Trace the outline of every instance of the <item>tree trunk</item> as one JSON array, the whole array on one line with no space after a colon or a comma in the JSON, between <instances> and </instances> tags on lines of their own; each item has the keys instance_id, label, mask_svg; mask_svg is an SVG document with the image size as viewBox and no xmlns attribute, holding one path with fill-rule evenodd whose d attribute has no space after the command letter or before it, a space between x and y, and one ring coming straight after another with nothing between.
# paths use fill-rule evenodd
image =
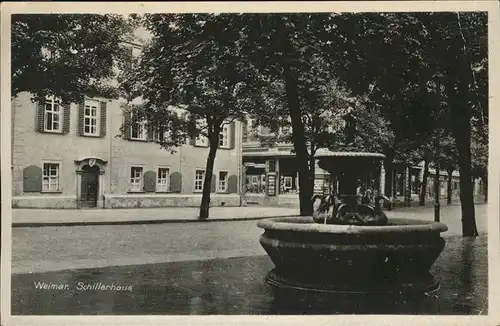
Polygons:
<instances>
[{"instance_id":1,"label":"tree trunk","mask_svg":"<svg viewBox=\"0 0 500 326\"><path fill-rule=\"evenodd\" d=\"M478 235L475 217L474 195L473 191L471 159L471 129L472 109L471 100L473 96L470 91L469 86L472 82L472 78L469 61L463 47L466 46L461 37L455 32L452 48L445 51L445 46L442 47L443 51L447 81L446 89L448 101L451 113L451 127L455 140L458 153L458 163L460 175L460 195L462 219L462 235L465 237L474 237Z\"/></svg>"},{"instance_id":2,"label":"tree trunk","mask_svg":"<svg viewBox=\"0 0 500 326\"><path fill-rule=\"evenodd\" d=\"M205 173L205 177L203 185L201 206L200 207L199 219L204 220L209 217L210 197L212 177L213 173L214 162L216 157L216 153L218 148L219 138L219 130L216 130L217 128L213 132L209 132L209 136L210 142L209 152L206 163Z\"/></svg>"},{"instance_id":3,"label":"tree trunk","mask_svg":"<svg viewBox=\"0 0 500 326\"><path fill-rule=\"evenodd\" d=\"M422 182L420 196L420 200L419 205L421 206L426 206L427 188L429 172L429 159L425 157L424 165L424 169Z\"/></svg>"},{"instance_id":4,"label":"tree trunk","mask_svg":"<svg viewBox=\"0 0 500 326\"><path fill-rule=\"evenodd\" d=\"M454 100L451 104L452 124L452 128L458 152L458 158L460 177L460 195L462 219L462 235L465 237L474 237L478 235L475 217L474 196L472 179L471 156L471 117L472 113L468 102L463 97L467 98L467 85L463 85L466 81L458 79L459 85L458 94L451 90Z\"/></svg>"},{"instance_id":5,"label":"tree trunk","mask_svg":"<svg viewBox=\"0 0 500 326\"><path fill-rule=\"evenodd\" d=\"M458 144L459 140L457 138L457 144L459 155L460 179L460 194L462 217L462 232L463 236L470 236L474 237L478 235L475 218L475 211L473 193L473 184L471 180L470 155L470 144L464 143L464 139L459 141L463 144Z\"/></svg>"},{"instance_id":6,"label":"tree trunk","mask_svg":"<svg viewBox=\"0 0 500 326\"><path fill-rule=\"evenodd\" d=\"M290 42L287 27L283 25L281 31L282 43L284 47L284 53L290 57L282 59L283 72L285 87L286 98L292 125L292 139L294 144L294 148L296 156L297 169L299 174L299 187L300 215L312 215L313 211L312 205L313 185L313 177L310 173L308 163L309 154L307 149L307 145L299 100L298 87L297 71L290 62L297 55Z\"/></svg>"},{"instance_id":7,"label":"tree trunk","mask_svg":"<svg viewBox=\"0 0 500 326\"><path fill-rule=\"evenodd\" d=\"M438 203L440 204L441 193L440 174L440 169L439 162L435 162L434 184L433 183L434 189L434 200L435 204Z\"/></svg>"},{"instance_id":8,"label":"tree trunk","mask_svg":"<svg viewBox=\"0 0 500 326\"><path fill-rule=\"evenodd\" d=\"M450 205L451 205L452 201L452 177L453 169L448 169L447 190L447 204Z\"/></svg>"}]
</instances>

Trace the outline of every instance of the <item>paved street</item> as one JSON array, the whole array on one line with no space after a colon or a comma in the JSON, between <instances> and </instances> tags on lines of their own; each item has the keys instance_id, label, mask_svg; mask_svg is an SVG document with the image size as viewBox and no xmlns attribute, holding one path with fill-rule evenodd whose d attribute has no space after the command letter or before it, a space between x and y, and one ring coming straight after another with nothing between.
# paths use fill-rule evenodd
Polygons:
<instances>
[{"instance_id":1,"label":"paved street","mask_svg":"<svg viewBox=\"0 0 500 326\"><path fill-rule=\"evenodd\" d=\"M487 237L483 236L473 239L452 236L447 238L447 245L431 270L441 284L438 297L423 297L422 301L396 302L386 297L366 298L354 298L348 295L341 295L324 302L305 303L293 296L275 296L263 278L274 267L269 258L263 255L234 258L120 266L27 274L12 274L12 313L16 315L136 315L159 314L163 315L236 314L374 314L475 314L488 314L488 299ZM59 290L36 289L39 283L62 286ZM126 289L95 290L95 285L118 286Z\"/></svg>"},{"instance_id":2,"label":"paved street","mask_svg":"<svg viewBox=\"0 0 500 326\"><path fill-rule=\"evenodd\" d=\"M263 279L274 266L258 242L262 230L256 227L256 220L184 223L76 226L64 227L13 227L12 268L12 313L24 315L115 314L305 314L369 313L442 314L488 314L488 278L486 204L476 207L478 226L481 236L475 239L461 238L460 233L460 206L443 207L442 219L451 229L445 234L447 245L431 270L441 284L440 296L430 297L419 303L406 303L397 307L389 300L362 303L343 297L333 305L321 306L315 305L295 306L301 302L289 297L277 298ZM389 217L403 217L433 220L432 208L411 208L388 212ZM101 284L132 287L128 291L116 290L105 291L85 290L79 287ZM40 283L64 286L64 290L44 290L35 288Z\"/></svg>"},{"instance_id":3,"label":"paved street","mask_svg":"<svg viewBox=\"0 0 500 326\"><path fill-rule=\"evenodd\" d=\"M262 232L256 225L256 221L225 221L209 223L184 223L86 226L13 228L12 235L12 273L44 272L56 270L168 262L262 255L266 254L257 240ZM442 220L449 228L445 236L461 234L460 206L443 207ZM433 220L432 208L409 208L387 212L389 217L403 217ZM486 211L487 205L477 205L476 210L479 233L487 233ZM116 210L109 213L121 214L122 210ZM232 208L226 208L227 212L235 214ZM135 210L137 214L143 210ZM99 210L93 212L99 215ZM163 210L157 209L158 214Z\"/></svg>"}]
</instances>

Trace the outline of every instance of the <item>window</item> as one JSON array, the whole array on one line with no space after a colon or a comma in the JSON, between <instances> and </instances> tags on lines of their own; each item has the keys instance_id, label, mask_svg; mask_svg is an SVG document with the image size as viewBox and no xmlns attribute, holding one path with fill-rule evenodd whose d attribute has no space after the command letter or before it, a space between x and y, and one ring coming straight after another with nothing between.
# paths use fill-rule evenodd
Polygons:
<instances>
[{"instance_id":1,"label":"window","mask_svg":"<svg viewBox=\"0 0 500 326\"><path fill-rule=\"evenodd\" d=\"M131 167L130 180L130 191L142 191L142 180L143 168L141 167Z\"/></svg>"},{"instance_id":2,"label":"window","mask_svg":"<svg viewBox=\"0 0 500 326\"><path fill-rule=\"evenodd\" d=\"M43 166L42 190L43 191L47 192L54 191L59 191L59 164L57 163L44 163Z\"/></svg>"},{"instance_id":3,"label":"window","mask_svg":"<svg viewBox=\"0 0 500 326\"><path fill-rule=\"evenodd\" d=\"M268 161L268 171L271 172L276 172L276 160L272 160L272 159Z\"/></svg>"},{"instance_id":4,"label":"window","mask_svg":"<svg viewBox=\"0 0 500 326\"><path fill-rule=\"evenodd\" d=\"M159 192L168 192L169 190L169 169L167 168L158 168L157 178L157 182L156 191Z\"/></svg>"},{"instance_id":5,"label":"window","mask_svg":"<svg viewBox=\"0 0 500 326\"><path fill-rule=\"evenodd\" d=\"M230 146L229 141L229 125L225 124L226 125L223 125L222 129L219 134L219 147L226 148L227 148Z\"/></svg>"},{"instance_id":6,"label":"window","mask_svg":"<svg viewBox=\"0 0 500 326\"><path fill-rule=\"evenodd\" d=\"M53 98L46 100L44 104L44 131L49 132L61 132L62 127L61 118L61 103Z\"/></svg>"},{"instance_id":7,"label":"window","mask_svg":"<svg viewBox=\"0 0 500 326\"><path fill-rule=\"evenodd\" d=\"M203 189L203 185L205 177L205 171L203 170L196 170L195 173L195 178L194 191L197 192L201 192Z\"/></svg>"},{"instance_id":8,"label":"window","mask_svg":"<svg viewBox=\"0 0 500 326\"><path fill-rule=\"evenodd\" d=\"M228 171L219 171L218 176L218 187L217 191L220 192L227 192Z\"/></svg>"},{"instance_id":9,"label":"window","mask_svg":"<svg viewBox=\"0 0 500 326\"><path fill-rule=\"evenodd\" d=\"M140 140L146 140L147 131L146 127L146 123L147 122L143 121L142 122L138 122L134 123L130 126L130 137L131 139Z\"/></svg>"},{"instance_id":10,"label":"window","mask_svg":"<svg viewBox=\"0 0 500 326\"><path fill-rule=\"evenodd\" d=\"M98 115L99 102L95 100L85 100L84 109L84 127L83 134L90 136L98 136L98 125L99 113Z\"/></svg>"},{"instance_id":11,"label":"window","mask_svg":"<svg viewBox=\"0 0 500 326\"><path fill-rule=\"evenodd\" d=\"M153 131L153 139L158 142L163 142L169 139L170 138L170 134L169 131L165 131L165 128L161 127L156 131Z\"/></svg>"},{"instance_id":12,"label":"window","mask_svg":"<svg viewBox=\"0 0 500 326\"><path fill-rule=\"evenodd\" d=\"M153 131L153 139L158 142L163 142L165 138L165 132L163 132L163 128L159 128L158 130Z\"/></svg>"},{"instance_id":13,"label":"window","mask_svg":"<svg viewBox=\"0 0 500 326\"><path fill-rule=\"evenodd\" d=\"M195 145L198 146L208 146L208 138L202 135L199 135L195 140Z\"/></svg>"}]
</instances>

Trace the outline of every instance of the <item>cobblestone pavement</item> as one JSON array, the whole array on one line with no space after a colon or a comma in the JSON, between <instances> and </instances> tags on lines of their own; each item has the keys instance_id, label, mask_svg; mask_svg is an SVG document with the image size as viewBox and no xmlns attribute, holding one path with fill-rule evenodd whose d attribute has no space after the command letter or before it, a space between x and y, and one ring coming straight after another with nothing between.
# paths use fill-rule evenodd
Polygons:
<instances>
[{"instance_id":1,"label":"cobblestone pavement","mask_svg":"<svg viewBox=\"0 0 500 326\"><path fill-rule=\"evenodd\" d=\"M262 255L249 257L121 266L30 274L14 274L12 278L12 314L17 315L136 315L152 314L173 315L238 314L371 314L387 313L394 314L429 314L476 315L488 313L487 250L487 237L483 235L474 239L465 239L460 236L447 237L447 246L431 270L442 285L437 297L423 297L418 300L406 301L395 301L379 296L369 299L356 299L345 295L320 303L301 302L292 296L280 297L275 295L263 279L273 266L269 258ZM59 286L59 290L35 289L42 283ZM109 286L107 290L94 290L102 285ZM249 244L243 241L242 246Z\"/></svg>"},{"instance_id":2,"label":"cobblestone pavement","mask_svg":"<svg viewBox=\"0 0 500 326\"><path fill-rule=\"evenodd\" d=\"M88 226L12 228L12 273L33 273L68 269L143 264L236 257L264 255L265 253L258 241L262 230L256 227L256 221L223 221L211 223L186 223ZM445 236L461 234L460 206L443 207L442 221L448 225L449 229ZM406 217L433 220L432 208L410 208L388 212L389 217ZM487 233L486 205L477 205L476 210L478 228L481 233Z\"/></svg>"}]
</instances>

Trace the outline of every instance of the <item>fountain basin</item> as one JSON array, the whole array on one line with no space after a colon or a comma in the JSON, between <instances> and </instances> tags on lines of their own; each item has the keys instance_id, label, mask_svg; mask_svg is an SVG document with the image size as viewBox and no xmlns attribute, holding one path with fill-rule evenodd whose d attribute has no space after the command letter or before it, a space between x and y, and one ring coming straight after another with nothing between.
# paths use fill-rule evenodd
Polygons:
<instances>
[{"instance_id":1,"label":"fountain basin","mask_svg":"<svg viewBox=\"0 0 500 326\"><path fill-rule=\"evenodd\" d=\"M439 234L448 230L445 224L434 222L409 219L390 219L386 226L367 226L320 224L315 223L311 217L296 216L298 217L282 217L265 219L258 222L258 226L266 231L260 236L260 242L276 267L268 276L267 281L275 287L317 292L382 294L415 293L422 293L436 290L440 285L428 271L445 246L445 241Z\"/></svg>"}]
</instances>

